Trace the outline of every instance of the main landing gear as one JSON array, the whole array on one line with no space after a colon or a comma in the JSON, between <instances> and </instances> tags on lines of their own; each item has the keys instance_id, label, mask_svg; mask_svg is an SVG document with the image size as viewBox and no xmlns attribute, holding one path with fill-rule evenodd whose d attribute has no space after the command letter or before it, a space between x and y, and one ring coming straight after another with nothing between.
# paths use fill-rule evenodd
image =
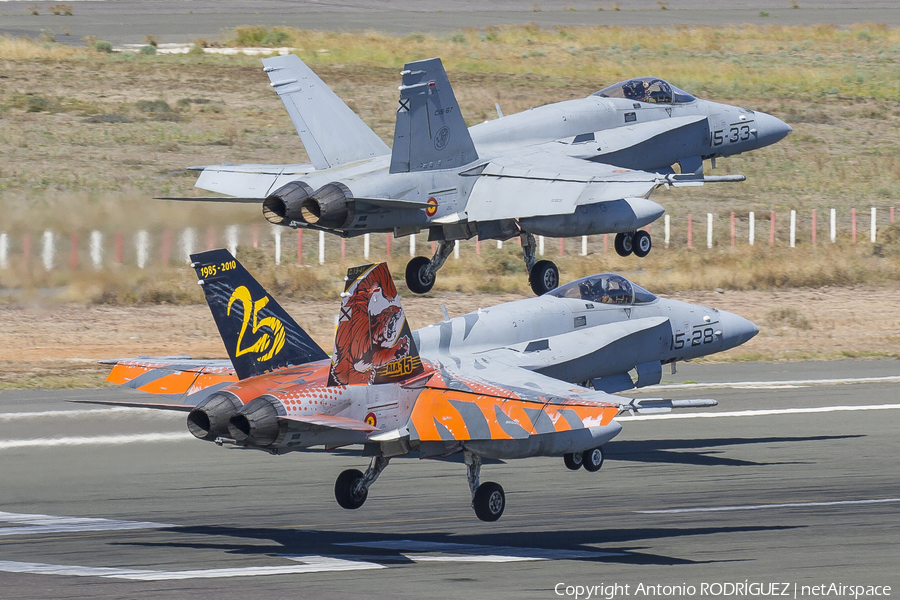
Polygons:
<instances>
[{"instance_id":1,"label":"main landing gear","mask_svg":"<svg viewBox=\"0 0 900 600\"><path fill-rule=\"evenodd\" d=\"M480 483L481 457L467 450L464 453L464 459L467 469L467 478L472 496L472 506L479 520L490 522L498 520L503 514L505 507L505 492L499 484L492 482ZM369 489L390 461L389 457L374 457L365 473L355 469L349 469L342 472L336 480L334 491L336 500L341 507L347 509L358 509L365 503Z\"/></svg>"},{"instance_id":2,"label":"main landing gear","mask_svg":"<svg viewBox=\"0 0 900 600\"><path fill-rule=\"evenodd\" d=\"M414 257L407 265L405 275L407 286L415 294L425 294L433 288L437 272L443 265L452 252L455 244L454 240L440 241L432 259L422 256ZM528 271L530 287L536 295L543 295L559 286L560 280L558 267L550 260L536 260L536 241L534 235L521 231L520 237L524 260ZM616 234L614 244L617 254L623 257L633 254L638 257L642 258L648 255L652 246L651 235L644 230Z\"/></svg>"},{"instance_id":3,"label":"main landing gear","mask_svg":"<svg viewBox=\"0 0 900 600\"><path fill-rule=\"evenodd\" d=\"M431 259L421 256L413 258L407 265L405 275L407 286L414 294L425 294L433 288L437 271L441 268L454 249L455 241L440 241L434 255Z\"/></svg>"},{"instance_id":4,"label":"main landing gear","mask_svg":"<svg viewBox=\"0 0 900 600\"><path fill-rule=\"evenodd\" d=\"M615 235L614 246L616 251L619 256L626 257L633 253L637 257L642 258L648 255L652 247L651 235L647 231L639 230L641 231L619 233Z\"/></svg>"},{"instance_id":5,"label":"main landing gear","mask_svg":"<svg viewBox=\"0 0 900 600\"><path fill-rule=\"evenodd\" d=\"M336 480L334 492L336 500L341 507L347 509L356 509L362 506L366 501L369 488L375 481L391 460L387 457L374 457L365 473L355 469L344 470Z\"/></svg>"},{"instance_id":6,"label":"main landing gear","mask_svg":"<svg viewBox=\"0 0 900 600\"><path fill-rule=\"evenodd\" d=\"M505 507L505 494L503 489L499 484L492 482L480 483L480 472L482 464L481 457L467 450L464 453L464 459L467 469L467 477L472 497L472 506L478 518L483 521L490 522L497 521L503 514Z\"/></svg>"},{"instance_id":7,"label":"main landing gear","mask_svg":"<svg viewBox=\"0 0 900 600\"><path fill-rule=\"evenodd\" d=\"M601 446L588 451L580 452L568 453L564 455L564 463L567 468L571 470L577 470L583 466L587 471L592 472L599 471L603 464L604 460L604 455Z\"/></svg>"},{"instance_id":8,"label":"main landing gear","mask_svg":"<svg viewBox=\"0 0 900 600\"><path fill-rule=\"evenodd\" d=\"M532 289L535 294L540 296L558 287L559 283L559 272L557 267L552 261L546 260L536 261L536 248L537 246L535 238L532 234L525 232L521 232L520 237L524 260L529 274L529 282Z\"/></svg>"}]
</instances>

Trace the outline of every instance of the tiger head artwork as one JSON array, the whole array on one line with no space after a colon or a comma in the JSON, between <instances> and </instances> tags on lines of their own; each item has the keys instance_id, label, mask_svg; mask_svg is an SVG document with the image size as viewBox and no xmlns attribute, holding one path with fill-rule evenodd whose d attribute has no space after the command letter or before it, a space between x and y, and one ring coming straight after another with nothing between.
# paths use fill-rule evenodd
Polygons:
<instances>
[{"instance_id":1,"label":"tiger head artwork","mask_svg":"<svg viewBox=\"0 0 900 600\"><path fill-rule=\"evenodd\" d=\"M343 294L328 385L339 385L384 383L406 377L422 369L396 289L385 263L351 269L348 273L348 283Z\"/></svg>"}]
</instances>

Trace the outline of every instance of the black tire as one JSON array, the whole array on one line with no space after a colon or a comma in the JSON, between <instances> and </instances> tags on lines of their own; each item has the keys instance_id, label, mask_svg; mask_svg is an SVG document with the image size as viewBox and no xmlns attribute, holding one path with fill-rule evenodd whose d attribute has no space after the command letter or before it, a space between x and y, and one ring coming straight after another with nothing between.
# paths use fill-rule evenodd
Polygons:
<instances>
[{"instance_id":1,"label":"black tire","mask_svg":"<svg viewBox=\"0 0 900 600\"><path fill-rule=\"evenodd\" d=\"M629 232L630 233L617 233L614 242L615 251L619 256L624 257L631 255L634 249L633 238L633 234Z\"/></svg>"},{"instance_id":2,"label":"black tire","mask_svg":"<svg viewBox=\"0 0 900 600\"><path fill-rule=\"evenodd\" d=\"M634 255L640 258L646 257L650 253L652 246L651 235L647 232L643 230L635 232L633 239L633 249Z\"/></svg>"},{"instance_id":3,"label":"black tire","mask_svg":"<svg viewBox=\"0 0 900 600\"><path fill-rule=\"evenodd\" d=\"M430 291L433 287L436 279L434 275L427 277L424 272L430 261L429 257L419 256L410 260L407 265L405 275L407 287L414 293L419 294L424 294Z\"/></svg>"},{"instance_id":4,"label":"black tire","mask_svg":"<svg viewBox=\"0 0 900 600\"><path fill-rule=\"evenodd\" d=\"M575 452L573 453L568 453L564 455L564 463L567 468L574 471L580 469L583 465L583 452Z\"/></svg>"},{"instance_id":5,"label":"black tire","mask_svg":"<svg viewBox=\"0 0 900 600\"><path fill-rule=\"evenodd\" d=\"M475 493L473 501L473 505L476 515L480 520L490 522L497 521L503 514L505 507L505 494L502 487L498 484L493 482L485 482L478 487Z\"/></svg>"},{"instance_id":6,"label":"black tire","mask_svg":"<svg viewBox=\"0 0 900 600\"><path fill-rule=\"evenodd\" d=\"M601 447L598 447L583 453L583 465L586 470L590 472L594 472L599 471L603 464L604 458L603 452Z\"/></svg>"},{"instance_id":7,"label":"black tire","mask_svg":"<svg viewBox=\"0 0 900 600\"><path fill-rule=\"evenodd\" d=\"M536 263L529 274L529 282L534 293L539 296L544 294L558 287L559 283L559 270L552 261L542 260Z\"/></svg>"},{"instance_id":8,"label":"black tire","mask_svg":"<svg viewBox=\"0 0 900 600\"><path fill-rule=\"evenodd\" d=\"M350 469L342 472L337 479L335 485L335 497L339 505L345 509L356 509L362 506L365 502L367 498L367 490L361 494L354 494L352 490L363 477L363 473L355 469Z\"/></svg>"}]
</instances>

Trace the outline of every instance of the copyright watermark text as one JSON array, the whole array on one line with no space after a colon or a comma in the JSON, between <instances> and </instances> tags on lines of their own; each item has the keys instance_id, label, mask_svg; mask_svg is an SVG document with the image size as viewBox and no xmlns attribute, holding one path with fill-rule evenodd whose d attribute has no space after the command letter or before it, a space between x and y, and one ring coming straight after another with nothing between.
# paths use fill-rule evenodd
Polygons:
<instances>
[{"instance_id":1,"label":"copyright watermark text","mask_svg":"<svg viewBox=\"0 0 900 600\"><path fill-rule=\"evenodd\" d=\"M618 598L638 597L675 598L705 597L712 598L806 598L851 598L855 600L866 598L891 597L892 586L848 584L831 582L818 584L799 584L795 582L755 582L748 579L740 582L703 582L695 584L682 583L678 584L648 584L593 583L571 584L561 581L553 587L554 595L573 600L614 600Z\"/></svg>"}]
</instances>

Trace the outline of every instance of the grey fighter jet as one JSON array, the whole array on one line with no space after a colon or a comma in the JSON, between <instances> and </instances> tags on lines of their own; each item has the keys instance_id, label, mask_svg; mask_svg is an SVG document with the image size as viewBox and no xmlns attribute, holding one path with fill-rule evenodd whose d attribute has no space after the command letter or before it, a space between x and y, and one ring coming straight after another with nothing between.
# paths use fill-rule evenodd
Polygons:
<instances>
[{"instance_id":1,"label":"grey fighter jet","mask_svg":"<svg viewBox=\"0 0 900 600\"><path fill-rule=\"evenodd\" d=\"M476 368L491 369L491 379L511 384L521 379L521 368L559 380L611 393L657 384L661 381L663 365L689 360L734 348L754 337L760 331L751 321L732 313L676 300L660 298L618 274L605 273L586 277L561 286L539 297L511 302L467 314L419 329L412 334L421 353L447 360L468 356Z\"/></svg>"},{"instance_id":2,"label":"grey fighter jet","mask_svg":"<svg viewBox=\"0 0 900 600\"><path fill-rule=\"evenodd\" d=\"M535 235L563 237L613 233L618 254L645 257L651 250L650 234L640 229L662 216L664 208L648 198L656 186L695 186L710 182L744 181L744 175L704 176L702 161L745 152L775 143L792 130L772 115L696 98L656 77L639 77L610 86L586 98L553 103L467 128L440 59L434 58L405 64L391 149L294 54L262 60L273 87L283 101L312 162L292 165L222 165L201 167L197 187L232 197L178 199L262 202L264 218L277 225L326 231L346 238L379 231L404 236L428 230L428 240L439 242L433 257L414 257L406 267L406 281L411 292L429 292L455 241L472 238L504 240L519 235L532 288L539 295L557 287L560 273L550 260L535 261Z\"/></svg>"}]
</instances>

